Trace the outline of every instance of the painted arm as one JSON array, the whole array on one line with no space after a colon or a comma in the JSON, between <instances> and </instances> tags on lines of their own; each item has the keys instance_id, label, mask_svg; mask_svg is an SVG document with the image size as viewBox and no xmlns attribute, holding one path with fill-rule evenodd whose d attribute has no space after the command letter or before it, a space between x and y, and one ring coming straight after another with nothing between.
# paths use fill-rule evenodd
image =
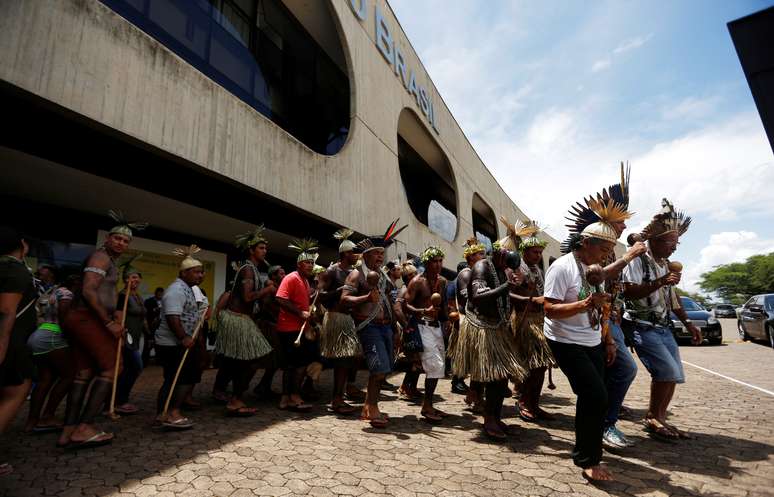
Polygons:
<instances>
[{"instance_id":1,"label":"painted arm","mask_svg":"<svg viewBox=\"0 0 774 497\"><path fill-rule=\"evenodd\" d=\"M373 290L366 294L358 296L353 289L357 289L359 286L360 271L356 269L351 272L347 277L342 294L341 301L346 305L352 307L360 305L369 302L377 302L379 297L378 290Z\"/></svg>"}]
</instances>

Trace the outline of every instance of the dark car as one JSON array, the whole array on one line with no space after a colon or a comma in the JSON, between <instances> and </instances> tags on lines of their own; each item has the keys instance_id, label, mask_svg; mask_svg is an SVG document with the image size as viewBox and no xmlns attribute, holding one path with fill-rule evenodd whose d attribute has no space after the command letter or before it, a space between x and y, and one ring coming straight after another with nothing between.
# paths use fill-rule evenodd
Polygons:
<instances>
[{"instance_id":1,"label":"dark car","mask_svg":"<svg viewBox=\"0 0 774 497\"><path fill-rule=\"evenodd\" d=\"M730 304L718 304L713 307L713 312L716 318L737 318L735 307Z\"/></svg>"},{"instance_id":2,"label":"dark car","mask_svg":"<svg viewBox=\"0 0 774 497\"><path fill-rule=\"evenodd\" d=\"M720 345L722 342L722 330L720 322L708 311L691 299L687 297L680 297L682 306L691 322L701 329L703 338L708 341L710 345ZM683 325L681 321L672 312L671 317L673 324L673 332L676 340L680 341L692 339L692 335Z\"/></svg>"},{"instance_id":3,"label":"dark car","mask_svg":"<svg viewBox=\"0 0 774 497\"><path fill-rule=\"evenodd\" d=\"M745 303L740 312L738 323L738 329L740 337L745 340L756 339L767 340L774 349L774 294L760 294L752 297Z\"/></svg>"}]
</instances>

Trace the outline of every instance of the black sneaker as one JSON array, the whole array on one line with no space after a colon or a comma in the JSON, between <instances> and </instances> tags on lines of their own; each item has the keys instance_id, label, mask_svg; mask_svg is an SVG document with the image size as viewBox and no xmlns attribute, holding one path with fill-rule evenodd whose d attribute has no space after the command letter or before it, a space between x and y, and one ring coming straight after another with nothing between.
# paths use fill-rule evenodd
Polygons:
<instances>
[{"instance_id":1,"label":"black sneaker","mask_svg":"<svg viewBox=\"0 0 774 497\"><path fill-rule=\"evenodd\" d=\"M393 392L397 391L397 387L394 385L390 383L385 379L382 383L380 387L380 390L394 391Z\"/></svg>"}]
</instances>

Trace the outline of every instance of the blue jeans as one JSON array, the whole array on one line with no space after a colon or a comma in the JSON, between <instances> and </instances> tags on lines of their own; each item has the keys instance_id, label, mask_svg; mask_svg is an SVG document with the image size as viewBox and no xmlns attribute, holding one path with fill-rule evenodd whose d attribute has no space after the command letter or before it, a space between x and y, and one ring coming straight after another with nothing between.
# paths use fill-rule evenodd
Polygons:
<instances>
[{"instance_id":1,"label":"blue jeans","mask_svg":"<svg viewBox=\"0 0 774 497\"><path fill-rule=\"evenodd\" d=\"M634 335L635 349L639 358L651 375L653 382L664 382L685 383L685 377L678 346L671 330L663 327L648 327L641 325L637 325Z\"/></svg>"},{"instance_id":2,"label":"blue jeans","mask_svg":"<svg viewBox=\"0 0 774 497\"><path fill-rule=\"evenodd\" d=\"M391 325L378 325L370 324L360 331L360 338L366 363L370 374L385 374L391 372L394 361L393 346L393 331Z\"/></svg>"},{"instance_id":3,"label":"blue jeans","mask_svg":"<svg viewBox=\"0 0 774 497\"><path fill-rule=\"evenodd\" d=\"M142 354L140 350L134 350L125 346L122 353L123 363L123 370L119 376L116 391L116 405L128 404L131 391L135 383L143 369Z\"/></svg>"},{"instance_id":4,"label":"blue jeans","mask_svg":"<svg viewBox=\"0 0 774 497\"><path fill-rule=\"evenodd\" d=\"M605 382L608 394L608 409L605 420L605 428L616 424L621 406L631 384L635 378L638 370L636 362L625 344L624 334L619 325L610 321L610 333L616 344L616 358L612 365L606 369L605 378Z\"/></svg>"}]
</instances>

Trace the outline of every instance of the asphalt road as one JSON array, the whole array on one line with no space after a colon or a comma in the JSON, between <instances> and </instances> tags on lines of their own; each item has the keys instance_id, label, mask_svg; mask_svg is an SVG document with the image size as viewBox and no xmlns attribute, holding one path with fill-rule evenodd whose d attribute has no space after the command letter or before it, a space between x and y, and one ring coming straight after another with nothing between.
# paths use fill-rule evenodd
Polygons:
<instances>
[{"instance_id":1,"label":"asphalt road","mask_svg":"<svg viewBox=\"0 0 774 497\"><path fill-rule=\"evenodd\" d=\"M723 330L723 344L718 346L704 345L700 346L682 345L680 351L686 369L698 369L697 366L718 374L767 390L774 396L774 351L766 341L742 341L738 334L736 326L736 319L720 319ZM730 386L734 388L750 389L751 387L726 379Z\"/></svg>"}]
</instances>

